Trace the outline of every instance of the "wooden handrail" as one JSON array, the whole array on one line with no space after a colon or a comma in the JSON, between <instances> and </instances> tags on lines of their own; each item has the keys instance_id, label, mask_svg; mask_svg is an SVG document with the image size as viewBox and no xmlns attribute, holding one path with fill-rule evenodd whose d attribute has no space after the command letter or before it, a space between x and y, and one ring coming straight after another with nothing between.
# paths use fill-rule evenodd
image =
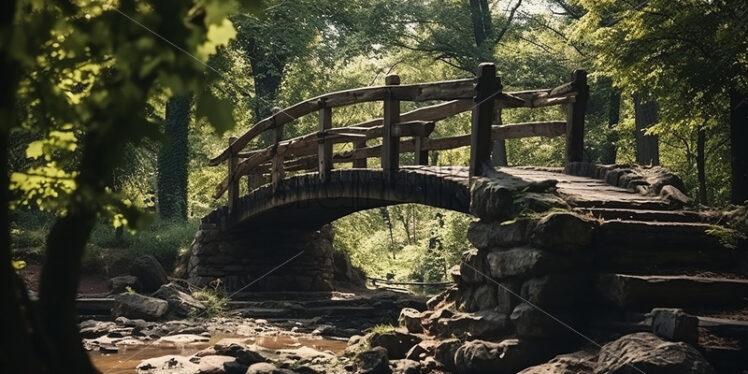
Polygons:
<instances>
[{"instance_id":1,"label":"wooden handrail","mask_svg":"<svg viewBox=\"0 0 748 374\"><path fill-rule=\"evenodd\" d=\"M222 153L210 160L209 165L214 166L228 159L230 153L236 153L246 146L250 141L263 132L288 123L300 117L319 110L324 106L332 108L360 103L383 100L387 91L391 92L392 98L401 101L416 101L468 99L472 98L474 79L468 78L455 80L395 86L379 86L351 89L321 95L298 103L280 111L258 122L251 128L243 134L230 146L225 149Z\"/></svg>"},{"instance_id":2,"label":"wooden handrail","mask_svg":"<svg viewBox=\"0 0 748 374\"><path fill-rule=\"evenodd\" d=\"M470 177L479 176L490 167L491 147L494 140L535 136L554 137L566 134L566 164L582 159L585 107L589 89L584 71L575 71L571 81L553 88L510 92L503 92L493 64L480 64L478 78L404 85L400 85L398 76L387 76L384 86L358 88L325 94L297 103L258 122L238 138L232 138L223 152L209 161L214 166L229 160L229 170L227 175L216 188L216 199L228 190L232 192L229 201L230 210L238 198L238 187L241 176L270 173L272 182L276 184L283 178L286 171L317 170L322 181L326 180L335 163L353 162L353 167L366 167L367 158L379 158L384 169L392 173L398 169L399 153L415 152L415 163L422 165L428 165L428 152L471 146ZM502 125L500 120L502 108L534 108L552 105L566 105L568 115L566 121L530 122ZM384 118L377 118L345 127L332 127L332 108L371 101L382 101L384 105ZM435 122L472 109L472 128L469 134L438 138L430 138ZM319 110L319 127L317 131L290 139L282 140L284 124ZM256 136L267 130L274 130L273 145L247 152L239 152ZM427 101L431 100L449 100L403 113L399 111L399 101ZM334 143L354 143L354 150L333 154ZM366 140L382 138L380 145L367 146Z\"/></svg>"}]
</instances>

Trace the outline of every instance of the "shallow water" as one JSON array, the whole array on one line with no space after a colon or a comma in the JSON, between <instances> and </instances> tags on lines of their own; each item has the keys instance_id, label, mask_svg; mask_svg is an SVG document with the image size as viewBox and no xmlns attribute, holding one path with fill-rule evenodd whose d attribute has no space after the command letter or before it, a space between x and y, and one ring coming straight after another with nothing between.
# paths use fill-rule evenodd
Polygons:
<instances>
[{"instance_id":1,"label":"shallow water","mask_svg":"<svg viewBox=\"0 0 748 374\"><path fill-rule=\"evenodd\" d=\"M289 349L295 349L304 346L321 351L331 351L337 355L342 353L347 345L347 341L334 340L312 337L294 337L285 335L269 336L259 336L223 335L217 334L208 341L177 346L160 344L146 344L127 346L119 345L119 353L88 352L95 366L104 374L116 374L135 373L137 365L143 360L166 355L176 355L189 356L199 351L215 344L220 340L226 338L235 339L239 342L246 344L253 344L270 350Z\"/></svg>"}]
</instances>

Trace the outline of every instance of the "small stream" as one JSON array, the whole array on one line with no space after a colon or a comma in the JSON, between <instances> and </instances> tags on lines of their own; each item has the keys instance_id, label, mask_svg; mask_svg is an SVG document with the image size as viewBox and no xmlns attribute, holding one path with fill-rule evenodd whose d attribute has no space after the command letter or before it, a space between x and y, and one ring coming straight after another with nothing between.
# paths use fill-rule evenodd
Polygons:
<instances>
[{"instance_id":1,"label":"small stream","mask_svg":"<svg viewBox=\"0 0 748 374\"><path fill-rule=\"evenodd\" d=\"M92 350L89 354L95 366L104 374L116 374L135 373L137 365L143 360L166 355L172 355L189 356L201 350L214 345L222 339L235 339L237 343L257 346L272 351L283 349L296 349L302 347L308 347L320 351L329 351L339 356L346 348L348 342L341 340L335 340L309 336L305 337L297 337L284 335L270 336L248 336L232 334L215 334L209 341L183 345L155 344L120 345L118 353L105 353Z\"/></svg>"}]
</instances>

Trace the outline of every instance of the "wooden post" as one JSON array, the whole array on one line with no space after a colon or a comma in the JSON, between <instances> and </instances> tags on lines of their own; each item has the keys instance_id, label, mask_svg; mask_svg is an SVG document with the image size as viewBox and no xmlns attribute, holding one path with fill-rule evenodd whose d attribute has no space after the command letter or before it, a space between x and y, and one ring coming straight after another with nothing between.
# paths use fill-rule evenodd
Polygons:
<instances>
[{"instance_id":1,"label":"wooden post","mask_svg":"<svg viewBox=\"0 0 748 374\"><path fill-rule=\"evenodd\" d=\"M318 149L318 165L319 177L322 181L327 180L329 176L329 172L332 168L332 153L333 150L331 141L326 139L324 131L332 128L332 108L324 106L319 111L319 126Z\"/></svg>"},{"instance_id":2,"label":"wooden post","mask_svg":"<svg viewBox=\"0 0 748 374\"><path fill-rule=\"evenodd\" d=\"M237 168L238 162L238 158L236 154L232 152L229 157L228 162L228 209L230 214L234 210L236 203L238 199L239 191L239 183L236 181L234 181L235 176L235 172ZM228 141L230 147L237 139L237 137L231 136Z\"/></svg>"},{"instance_id":3,"label":"wooden post","mask_svg":"<svg viewBox=\"0 0 748 374\"><path fill-rule=\"evenodd\" d=\"M491 127L493 122L495 97L501 89L501 86L496 78L496 71L494 63L481 63L478 67L476 79L475 93L474 100L475 106L472 112L471 137L470 178L484 174L488 168L491 168L490 161L492 145L492 140Z\"/></svg>"},{"instance_id":4,"label":"wooden post","mask_svg":"<svg viewBox=\"0 0 748 374\"><path fill-rule=\"evenodd\" d=\"M572 74L572 84L574 89L577 93L573 103L567 105L566 151L565 164L565 170L569 173L571 163L575 162L579 162L583 160L584 143L584 124L587 102L589 94L589 88L587 84L587 72L583 70L575 70Z\"/></svg>"},{"instance_id":5,"label":"wooden post","mask_svg":"<svg viewBox=\"0 0 748 374\"><path fill-rule=\"evenodd\" d=\"M277 152L278 144L282 140L283 136L283 125L274 128L274 142L276 151L274 155L272 160L271 179L272 183L276 184L283 179L284 175L284 168L283 163L284 159L284 155Z\"/></svg>"},{"instance_id":6,"label":"wooden post","mask_svg":"<svg viewBox=\"0 0 748 374\"><path fill-rule=\"evenodd\" d=\"M365 158L360 158L362 159L357 159L353 160L353 164L352 167L355 168L367 168L367 159ZM353 143L354 149L366 148L366 143L365 139L360 141L354 141Z\"/></svg>"},{"instance_id":7,"label":"wooden post","mask_svg":"<svg viewBox=\"0 0 748 374\"><path fill-rule=\"evenodd\" d=\"M382 167L387 174L397 171L399 166L399 138L394 136L392 132L393 128L393 124L399 122L400 110L400 105L399 100L392 99L390 91L385 94L384 103L383 129L382 134L383 138L382 143L382 156L381 161ZM400 85L400 78L396 75L388 75L385 79L385 85Z\"/></svg>"},{"instance_id":8,"label":"wooden post","mask_svg":"<svg viewBox=\"0 0 748 374\"><path fill-rule=\"evenodd\" d=\"M415 164L418 165L428 165L428 151L423 149L423 143L426 137L414 137L414 142Z\"/></svg>"},{"instance_id":9,"label":"wooden post","mask_svg":"<svg viewBox=\"0 0 748 374\"><path fill-rule=\"evenodd\" d=\"M505 139L493 139L492 156L492 166L507 166L508 164L506 145ZM494 125L503 125L502 116L502 109L500 104L495 107Z\"/></svg>"}]
</instances>

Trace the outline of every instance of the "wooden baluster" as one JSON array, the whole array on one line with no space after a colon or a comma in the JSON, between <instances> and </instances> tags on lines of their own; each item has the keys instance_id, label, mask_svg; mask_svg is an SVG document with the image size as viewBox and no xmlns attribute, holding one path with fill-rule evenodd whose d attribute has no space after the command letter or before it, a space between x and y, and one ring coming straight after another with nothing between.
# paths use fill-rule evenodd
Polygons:
<instances>
[{"instance_id":1,"label":"wooden baluster","mask_svg":"<svg viewBox=\"0 0 748 374\"><path fill-rule=\"evenodd\" d=\"M387 175L397 171L399 166L399 138L393 135L393 124L399 123L400 111L400 104L399 100L393 99L389 91L385 94L384 103L383 130L382 135L382 156L381 161L382 167ZM388 75L385 79L385 85L400 85L400 79L398 75Z\"/></svg>"},{"instance_id":2,"label":"wooden baluster","mask_svg":"<svg viewBox=\"0 0 748 374\"><path fill-rule=\"evenodd\" d=\"M333 153L332 142L325 137L324 131L332 128L332 108L323 106L319 111L319 127L318 150L318 168L320 180L324 181L328 179L330 170L332 170L332 155Z\"/></svg>"},{"instance_id":3,"label":"wooden baluster","mask_svg":"<svg viewBox=\"0 0 748 374\"><path fill-rule=\"evenodd\" d=\"M357 159L353 160L353 164L352 167L355 168L367 168L367 158L359 158L361 159ZM366 148L366 143L365 139L360 141L354 141L353 143L354 149Z\"/></svg>"},{"instance_id":4,"label":"wooden baluster","mask_svg":"<svg viewBox=\"0 0 748 374\"><path fill-rule=\"evenodd\" d=\"M493 121L495 96L502 89L496 77L495 65L492 63L481 63L478 67L476 79L475 93L474 100L475 106L472 112L471 137L470 178L483 175L491 168L490 162L492 143L491 125Z\"/></svg>"},{"instance_id":5,"label":"wooden baluster","mask_svg":"<svg viewBox=\"0 0 748 374\"><path fill-rule=\"evenodd\" d=\"M492 160L492 164L495 166L507 166L508 162L507 155L505 139L493 139ZM499 125L499 126L503 124L502 117L502 109L501 104L497 104L495 110L494 121L494 125Z\"/></svg>"},{"instance_id":6,"label":"wooden baluster","mask_svg":"<svg viewBox=\"0 0 748 374\"><path fill-rule=\"evenodd\" d=\"M428 158L428 151L423 149L423 142L428 137L414 137L414 149L415 165L429 165Z\"/></svg>"},{"instance_id":7,"label":"wooden baluster","mask_svg":"<svg viewBox=\"0 0 748 374\"><path fill-rule=\"evenodd\" d=\"M235 208L238 199L239 193L239 185L238 181L235 181L235 172L237 168L238 162L238 158L236 152L231 152L228 161L228 209L230 214ZM229 147L237 140L237 137L231 136L228 141Z\"/></svg>"},{"instance_id":8,"label":"wooden baluster","mask_svg":"<svg viewBox=\"0 0 748 374\"><path fill-rule=\"evenodd\" d=\"M587 72L583 70L575 70L572 74L572 86L577 93L574 102L567 105L566 145L565 169L568 173L572 162L581 162L583 159L584 145L584 124L587 102L589 94L589 87L587 84Z\"/></svg>"},{"instance_id":9,"label":"wooden baluster","mask_svg":"<svg viewBox=\"0 0 748 374\"><path fill-rule=\"evenodd\" d=\"M284 177L284 167L283 163L284 159L284 155L278 152L277 151L278 144L282 140L283 136L283 125L275 127L274 132L274 142L276 149L276 152L272 159L271 180L274 185L281 181Z\"/></svg>"}]
</instances>

